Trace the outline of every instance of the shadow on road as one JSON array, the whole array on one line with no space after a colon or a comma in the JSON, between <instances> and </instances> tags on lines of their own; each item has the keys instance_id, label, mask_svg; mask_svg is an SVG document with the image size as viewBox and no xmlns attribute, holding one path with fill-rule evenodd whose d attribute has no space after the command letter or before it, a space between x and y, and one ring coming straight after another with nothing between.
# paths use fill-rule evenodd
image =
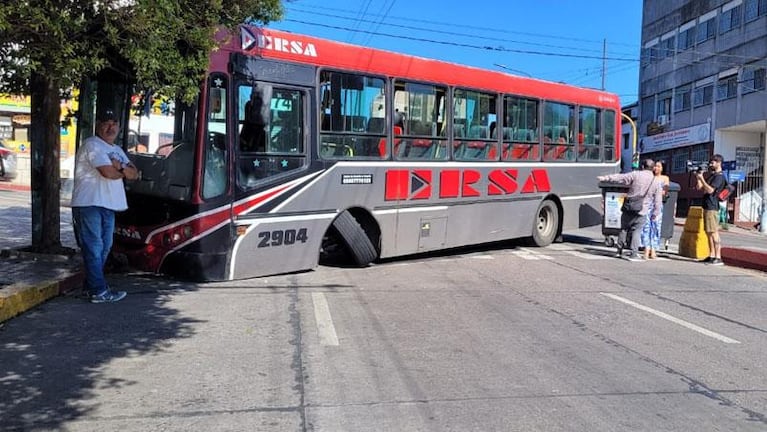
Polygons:
<instances>
[{"instance_id":1,"label":"shadow on road","mask_svg":"<svg viewBox=\"0 0 767 432\"><path fill-rule=\"evenodd\" d=\"M98 405L94 402L96 389L107 387L130 387L134 382L106 375L109 363L115 360L161 353L177 339L193 337L195 325L201 321L183 315L169 304L172 295L183 289L180 283L156 278L133 278L119 279L120 289L127 289L130 295L119 303L94 305L73 297L60 297L6 323L0 330L0 416L3 430L63 430L65 423L89 415ZM184 291L197 290L196 286L187 283L183 285ZM116 282L117 276L109 279Z\"/></svg>"}]
</instances>

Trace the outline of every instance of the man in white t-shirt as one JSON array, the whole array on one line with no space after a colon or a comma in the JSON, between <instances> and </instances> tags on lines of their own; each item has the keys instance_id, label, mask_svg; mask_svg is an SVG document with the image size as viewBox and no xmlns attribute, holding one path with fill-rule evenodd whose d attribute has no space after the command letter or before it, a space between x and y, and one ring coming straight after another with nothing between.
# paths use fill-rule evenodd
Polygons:
<instances>
[{"instance_id":1,"label":"man in white t-shirt","mask_svg":"<svg viewBox=\"0 0 767 432\"><path fill-rule=\"evenodd\" d=\"M138 178L138 171L121 148L114 143L120 129L119 119L112 110L106 110L98 113L96 120L95 136L87 138L76 153L74 184L71 203L76 236L84 259L85 288L92 303L116 302L127 296L124 291L113 292L109 289L104 276L104 266L112 245L115 221L115 212L127 210L127 202L122 179L134 180Z\"/></svg>"}]
</instances>

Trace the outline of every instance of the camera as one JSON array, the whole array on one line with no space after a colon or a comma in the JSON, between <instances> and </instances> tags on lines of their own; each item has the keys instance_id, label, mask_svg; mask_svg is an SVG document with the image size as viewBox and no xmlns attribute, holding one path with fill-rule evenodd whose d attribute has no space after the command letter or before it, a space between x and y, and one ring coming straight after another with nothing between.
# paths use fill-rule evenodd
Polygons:
<instances>
[{"instance_id":1,"label":"camera","mask_svg":"<svg viewBox=\"0 0 767 432\"><path fill-rule=\"evenodd\" d=\"M689 173L694 172L698 173L708 170L709 164L707 161L698 161L688 160L686 163L686 171Z\"/></svg>"}]
</instances>

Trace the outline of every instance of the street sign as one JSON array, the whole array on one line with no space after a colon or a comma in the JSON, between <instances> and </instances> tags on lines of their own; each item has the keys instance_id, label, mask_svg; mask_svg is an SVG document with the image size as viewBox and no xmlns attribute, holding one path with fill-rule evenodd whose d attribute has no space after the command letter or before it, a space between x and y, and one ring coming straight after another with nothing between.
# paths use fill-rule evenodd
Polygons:
<instances>
[{"instance_id":1,"label":"street sign","mask_svg":"<svg viewBox=\"0 0 767 432\"><path fill-rule=\"evenodd\" d=\"M726 170L724 171L731 170L735 170L736 168L736 161L734 160L730 160L732 161L723 161L722 164L722 170Z\"/></svg>"},{"instance_id":2,"label":"street sign","mask_svg":"<svg viewBox=\"0 0 767 432\"><path fill-rule=\"evenodd\" d=\"M741 170L730 170L732 171L728 171L728 182L731 183L735 183L745 181L746 177L746 175L745 171Z\"/></svg>"}]
</instances>

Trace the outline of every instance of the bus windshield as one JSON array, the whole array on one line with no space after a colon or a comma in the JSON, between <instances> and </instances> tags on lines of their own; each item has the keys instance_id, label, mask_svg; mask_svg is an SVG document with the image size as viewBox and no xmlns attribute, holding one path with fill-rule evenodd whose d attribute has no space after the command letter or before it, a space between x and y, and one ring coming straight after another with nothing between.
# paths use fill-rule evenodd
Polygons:
<instances>
[{"instance_id":1,"label":"bus windshield","mask_svg":"<svg viewBox=\"0 0 767 432\"><path fill-rule=\"evenodd\" d=\"M129 156L140 172L141 176L139 180L125 184L128 192L187 201L191 196L193 176L197 103L186 104L179 100L158 96L133 95L132 101L146 100L141 104L133 103L127 133L126 146Z\"/></svg>"}]
</instances>

